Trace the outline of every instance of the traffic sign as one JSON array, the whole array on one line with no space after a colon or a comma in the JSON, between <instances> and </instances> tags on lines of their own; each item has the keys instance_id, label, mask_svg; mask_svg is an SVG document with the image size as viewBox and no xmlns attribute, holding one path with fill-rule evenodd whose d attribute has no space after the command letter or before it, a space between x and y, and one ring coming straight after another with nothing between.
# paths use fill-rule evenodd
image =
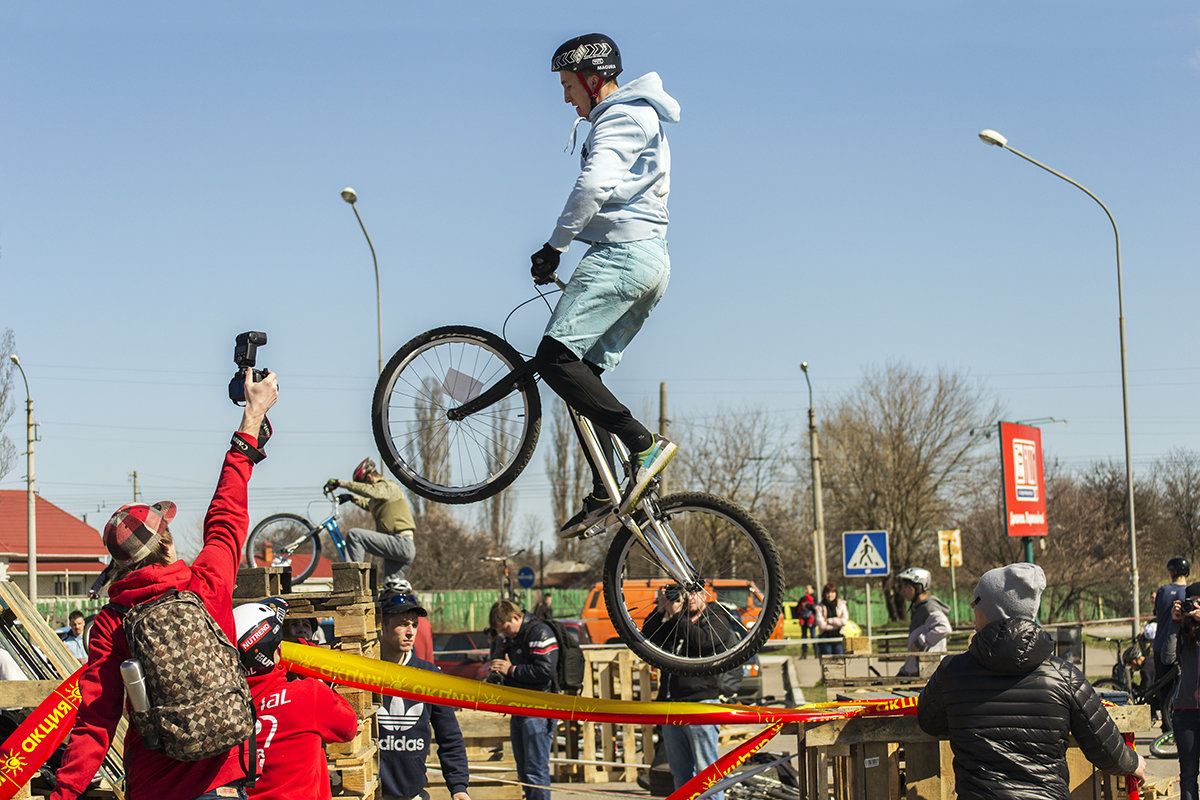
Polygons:
<instances>
[{"instance_id":1,"label":"traffic sign","mask_svg":"<svg viewBox=\"0 0 1200 800\"><path fill-rule=\"evenodd\" d=\"M944 568L952 566L963 566L963 560L960 529L938 530L939 543L940 565Z\"/></svg>"},{"instance_id":2,"label":"traffic sign","mask_svg":"<svg viewBox=\"0 0 1200 800\"><path fill-rule=\"evenodd\" d=\"M528 566L522 566L517 573L517 580L520 587L527 589L532 587L535 581L535 574L533 569Z\"/></svg>"},{"instance_id":3,"label":"traffic sign","mask_svg":"<svg viewBox=\"0 0 1200 800\"><path fill-rule=\"evenodd\" d=\"M890 567L888 543L888 533L884 531L843 532L844 577L864 577L890 574Z\"/></svg>"}]
</instances>

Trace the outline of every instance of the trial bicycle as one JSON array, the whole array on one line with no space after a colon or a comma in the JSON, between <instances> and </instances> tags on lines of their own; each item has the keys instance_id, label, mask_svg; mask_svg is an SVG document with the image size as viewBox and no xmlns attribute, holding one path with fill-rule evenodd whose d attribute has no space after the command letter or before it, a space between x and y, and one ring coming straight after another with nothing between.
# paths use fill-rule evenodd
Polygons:
<instances>
[{"instance_id":1,"label":"trial bicycle","mask_svg":"<svg viewBox=\"0 0 1200 800\"><path fill-rule=\"evenodd\" d=\"M500 599L516 602L516 592L514 588L510 573L509 565L508 561L525 552L525 547L509 554L500 556L482 556L479 560L502 564L502 578L500 588Z\"/></svg>"},{"instance_id":2,"label":"trial bicycle","mask_svg":"<svg viewBox=\"0 0 1200 800\"><path fill-rule=\"evenodd\" d=\"M258 567L270 566L291 567L291 585L300 584L314 573L321 556L321 533L326 531L341 561L347 561L347 548L337 520L338 501L329 490L324 493L332 505L331 515L321 522L314 524L304 517L295 514L281 513L266 517L251 530L245 545L245 558L247 566Z\"/></svg>"},{"instance_id":3,"label":"trial bicycle","mask_svg":"<svg viewBox=\"0 0 1200 800\"><path fill-rule=\"evenodd\" d=\"M603 520L580 534L580 538L612 533L602 572L606 609L619 636L635 653L654 665L683 674L714 674L749 660L772 634L782 610L780 563L775 541L762 525L740 506L711 494L690 492L660 497L656 478L636 502L615 503ZM400 482L420 496L443 504L480 502L508 487L531 461L540 428L541 408L534 361L526 359L503 337L473 326L453 325L432 329L411 339L393 355L379 377L372 403L373 433L383 461ZM623 591L626 585L675 582L689 592L705 592L705 580L736 579L752 581L764 595L762 611L747 625L708 592L708 613L698 617L708 629L688 625L688 614L677 615L669 636L646 637L639 628L655 608L652 595ZM622 497L613 469L608 466L596 429L588 419L569 408L583 440L587 459L596 467L610 498ZM619 439L612 438L617 457L628 473L630 455Z\"/></svg>"},{"instance_id":4,"label":"trial bicycle","mask_svg":"<svg viewBox=\"0 0 1200 800\"><path fill-rule=\"evenodd\" d=\"M1113 677L1096 680L1091 684L1099 691L1117 691L1126 693L1132 704L1153 704L1159 695L1165 694L1168 699L1161 713L1167 715L1173 714L1175 686L1179 676L1179 665L1172 664L1165 674L1157 677L1147 687L1133 680L1134 671L1127 667L1122 660L1123 651L1121 647L1122 641L1118 640L1117 661L1113 669ZM1173 759L1178 756L1173 731L1161 733L1150 745L1150 754L1158 758ZM1137 640L1129 640L1134 642L1136 648Z\"/></svg>"}]
</instances>

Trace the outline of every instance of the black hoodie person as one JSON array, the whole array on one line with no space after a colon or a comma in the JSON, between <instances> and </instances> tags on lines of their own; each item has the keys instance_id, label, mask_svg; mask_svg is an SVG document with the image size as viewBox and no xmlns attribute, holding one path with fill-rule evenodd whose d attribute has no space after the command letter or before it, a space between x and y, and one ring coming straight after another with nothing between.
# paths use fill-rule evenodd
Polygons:
<instances>
[{"instance_id":1,"label":"black hoodie person","mask_svg":"<svg viewBox=\"0 0 1200 800\"><path fill-rule=\"evenodd\" d=\"M1075 666L1054 655L1054 642L1035 621L1046 580L1040 566L1020 563L988 571L981 577L972 603L976 632L967 652L944 659L921 693L918 706L918 725L929 735L949 738L958 798L1021 799L1069 798L1067 756L1068 737L1073 735L1087 758L1102 771L1144 779L1144 759L1128 746L1090 684Z\"/></svg>"}]
</instances>

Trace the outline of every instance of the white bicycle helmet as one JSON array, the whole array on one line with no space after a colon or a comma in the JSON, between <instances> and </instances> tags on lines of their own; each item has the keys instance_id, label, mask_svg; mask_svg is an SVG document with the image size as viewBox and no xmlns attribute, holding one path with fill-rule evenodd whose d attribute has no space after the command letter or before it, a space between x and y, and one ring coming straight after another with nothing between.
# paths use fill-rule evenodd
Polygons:
<instances>
[{"instance_id":1,"label":"white bicycle helmet","mask_svg":"<svg viewBox=\"0 0 1200 800\"><path fill-rule=\"evenodd\" d=\"M243 669L248 676L268 674L275 666L274 657L283 639L283 621L287 613L288 603L278 596L259 601L240 605L233 610L237 638L236 642Z\"/></svg>"},{"instance_id":2,"label":"white bicycle helmet","mask_svg":"<svg viewBox=\"0 0 1200 800\"><path fill-rule=\"evenodd\" d=\"M932 577L930 572L924 568L910 567L899 573L896 577L902 581L906 581L915 585L922 591L927 591L931 585Z\"/></svg>"}]
</instances>

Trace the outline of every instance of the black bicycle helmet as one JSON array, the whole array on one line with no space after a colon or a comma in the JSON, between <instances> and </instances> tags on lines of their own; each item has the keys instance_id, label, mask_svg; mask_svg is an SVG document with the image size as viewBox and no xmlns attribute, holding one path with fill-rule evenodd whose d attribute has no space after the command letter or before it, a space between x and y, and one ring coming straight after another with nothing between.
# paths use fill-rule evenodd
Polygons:
<instances>
[{"instance_id":1,"label":"black bicycle helmet","mask_svg":"<svg viewBox=\"0 0 1200 800\"><path fill-rule=\"evenodd\" d=\"M599 33L592 33L575 37L560 45L552 57L551 70L556 72L560 71L579 72L586 69L594 72L607 79L618 77L622 70L620 54L616 44L610 37Z\"/></svg>"},{"instance_id":2,"label":"black bicycle helmet","mask_svg":"<svg viewBox=\"0 0 1200 800\"><path fill-rule=\"evenodd\" d=\"M271 597L259 602L243 604L233 610L239 655L243 669L250 676L267 674L275 667L274 657L283 639L283 623L288 607L287 601L279 597Z\"/></svg>"},{"instance_id":3,"label":"black bicycle helmet","mask_svg":"<svg viewBox=\"0 0 1200 800\"><path fill-rule=\"evenodd\" d=\"M1180 556L1170 558L1166 566L1169 573L1173 576L1190 576L1190 563L1188 559Z\"/></svg>"}]
</instances>

